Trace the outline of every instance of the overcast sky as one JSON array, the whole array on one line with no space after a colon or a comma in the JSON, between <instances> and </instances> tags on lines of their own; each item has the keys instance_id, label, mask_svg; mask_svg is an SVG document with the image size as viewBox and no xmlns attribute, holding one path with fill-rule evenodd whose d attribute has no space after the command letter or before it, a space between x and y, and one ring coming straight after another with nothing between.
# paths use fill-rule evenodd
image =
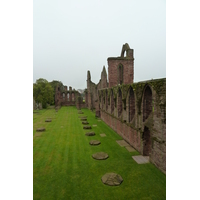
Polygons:
<instances>
[{"instance_id":1,"label":"overcast sky","mask_svg":"<svg viewBox=\"0 0 200 200\"><path fill-rule=\"evenodd\" d=\"M82 89L86 88L87 71L90 70L91 78L94 83L98 84L104 64L108 73L107 58L120 56L123 43L128 43L130 48L134 49L134 82L146 80L166 77L166 0L160 0L83 0L33 0L33 82L40 78L43 78L49 81L56 80L60 81L65 85L77 89Z\"/></svg>"}]
</instances>

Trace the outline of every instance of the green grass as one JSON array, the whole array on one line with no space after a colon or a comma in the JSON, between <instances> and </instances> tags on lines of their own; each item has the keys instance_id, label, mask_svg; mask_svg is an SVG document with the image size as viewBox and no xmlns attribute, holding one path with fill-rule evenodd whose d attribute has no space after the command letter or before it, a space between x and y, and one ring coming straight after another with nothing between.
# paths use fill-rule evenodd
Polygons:
<instances>
[{"instance_id":1,"label":"green grass","mask_svg":"<svg viewBox=\"0 0 200 200\"><path fill-rule=\"evenodd\" d=\"M132 159L131 155L137 155L139 152L128 152L124 147L120 147L115 140L123 139L102 121L99 121L91 111L87 109L81 109L85 113L80 115L75 107L61 107L56 114L54 109L39 110L39 114L35 113L33 115L33 191L34 199L43 199L47 200L56 199L78 199L94 200L103 199L109 200L114 199L125 200L134 199L153 199L157 200L162 199L166 199L166 176L151 163L139 165ZM107 172L112 172L120 174L124 180L120 186L110 186L104 185L101 181L101 177ZM81 120L78 116L86 116L90 126L94 124L98 125L91 128L97 135L90 137L84 135L89 130L84 130ZM91 154L102 151L108 153L109 157L107 160L94 160ZM89 145L89 141L94 139L101 140L100 146L93 146ZM36 129L40 127L45 127L46 131L42 133L40 137L36 137ZM44 121L47 118L52 118L52 122L48 123ZM107 137L100 137L100 133L105 133Z\"/></svg>"}]
</instances>

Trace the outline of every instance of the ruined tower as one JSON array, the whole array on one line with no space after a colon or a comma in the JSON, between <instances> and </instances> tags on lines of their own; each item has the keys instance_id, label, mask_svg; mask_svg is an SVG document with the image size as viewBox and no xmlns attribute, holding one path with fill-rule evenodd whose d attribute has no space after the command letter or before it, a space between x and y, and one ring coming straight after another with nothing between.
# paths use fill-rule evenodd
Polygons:
<instances>
[{"instance_id":1,"label":"ruined tower","mask_svg":"<svg viewBox=\"0 0 200 200\"><path fill-rule=\"evenodd\" d=\"M120 57L110 57L107 59L108 63L108 76L109 88L120 84L129 84L133 83L134 73L134 64L133 49L130 49L129 45L127 43L122 46L122 48Z\"/></svg>"}]
</instances>

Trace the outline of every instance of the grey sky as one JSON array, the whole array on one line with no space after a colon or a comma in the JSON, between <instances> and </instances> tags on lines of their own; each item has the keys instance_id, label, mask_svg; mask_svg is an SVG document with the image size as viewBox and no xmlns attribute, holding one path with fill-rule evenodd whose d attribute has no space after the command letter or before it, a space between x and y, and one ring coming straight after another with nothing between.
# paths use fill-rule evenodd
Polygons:
<instances>
[{"instance_id":1,"label":"grey sky","mask_svg":"<svg viewBox=\"0 0 200 200\"><path fill-rule=\"evenodd\" d=\"M146 80L166 77L166 1L164 0L108 0L76 0L33 0L33 82L40 78L44 78L49 81L56 80L63 82L64 85L71 86L76 89L86 89L87 70L91 71L91 78L93 82L98 83L104 65L108 69L107 60L108 57L116 57L120 55L123 43L128 43L131 48L134 49L134 55L135 59L134 66L134 82Z\"/></svg>"}]
</instances>

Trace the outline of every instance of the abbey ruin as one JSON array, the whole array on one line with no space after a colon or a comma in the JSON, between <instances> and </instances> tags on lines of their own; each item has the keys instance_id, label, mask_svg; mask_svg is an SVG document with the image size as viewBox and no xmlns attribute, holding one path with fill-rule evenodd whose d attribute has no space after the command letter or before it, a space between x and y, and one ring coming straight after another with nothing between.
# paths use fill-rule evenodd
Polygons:
<instances>
[{"instance_id":1,"label":"abbey ruin","mask_svg":"<svg viewBox=\"0 0 200 200\"><path fill-rule=\"evenodd\" d=\"M56 90L55 103L56 106L75 105L80 109L85 107L92 110L95 110L96 116L100 118L134 148L143 155L148 156L150 161L162 171L166 174L166 78L145 81L134 83L134 52L127 43L123 45L120 57L110 57L107 59L108 63L108 76L104 66L101 74L101 78L98 84L93 83L91 79L91 74L89 70L87 73L87 88L85 91L85 102L82 101L79 93L70 87L68 91L66 87L61 90L58 86Z\"/></svg>"}]
</instances>

